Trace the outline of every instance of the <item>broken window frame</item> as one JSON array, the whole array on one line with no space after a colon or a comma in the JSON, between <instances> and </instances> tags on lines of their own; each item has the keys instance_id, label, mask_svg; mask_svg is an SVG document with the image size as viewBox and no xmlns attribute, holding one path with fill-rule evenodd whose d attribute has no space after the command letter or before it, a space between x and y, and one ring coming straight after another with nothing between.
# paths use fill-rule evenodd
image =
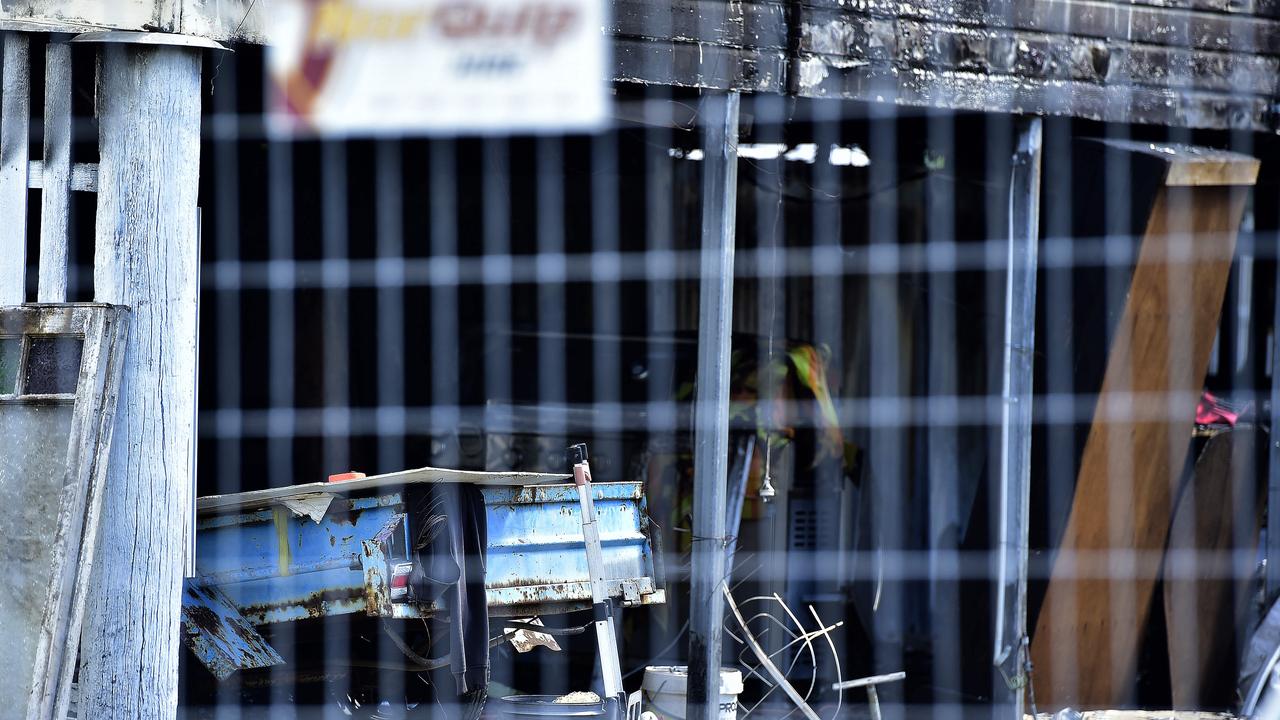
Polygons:
<instances>
[{"instance_id":1,"label":"broken window frame","mask_svg":"<svg viewBox=\"0 0 1280 720\"><path fill-rule=\"evenodd\" d=\"M42 719L66 716L95 545L125 347L128 308L96 303L76 304L33 304L0 308L0 339L21 338L21 353L12 393L0 393L0 405L73 403L65 472L43 614L34 657L31 691L27 699L25 717ZM82 339L79 370L74 393L26 394L25 372L31 337L69 337Z\"/></svg>"}]
</instances>

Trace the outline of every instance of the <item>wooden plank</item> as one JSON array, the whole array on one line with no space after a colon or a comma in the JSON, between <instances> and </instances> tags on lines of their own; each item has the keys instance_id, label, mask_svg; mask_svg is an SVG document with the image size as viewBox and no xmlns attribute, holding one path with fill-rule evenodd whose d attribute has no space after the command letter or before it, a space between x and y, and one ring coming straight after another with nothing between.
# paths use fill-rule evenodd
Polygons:
<instances>
[{"instance_id":1,"label":"wooden plank","mask_svg":"<svg viewBox=\"0 0 1280 720\"><path fill-rule=\"evenodd\" d=\"M518 486L566 483L572 480L568 474L472 471L425 467L334 483L320 482L267 489L227 495L204 496L198 499L197 508L199 513L206 513L263 508L279 502L283 499L318 493L351 493L416 484L452 482L491 486Z\"/></svg>"},{"instance_id":2,"label":"wooden plank","mask_svg":"<svg viewBox=\"0 0 1280 720\"><path fill-rule=\"evenodd\" d=\"M672 42L620 37L613 41L614 66L613 79L625 82L649 83L708 89L782 93L785 87L786 60L784 51L744 49L686 42Z\"/></svg>"},{"instance_id":3,"label":"wooden plank","mask_svg":"<svg viewBox=\"0 0 1280 720\"><path fill-rule=\"evenodd\" d=\"M1280 22L1270 18L1214 13L1103 0L936 0L926 2L899 2L895 0L857 0L857 13L880 18L900 18L931 22L952 23L979 28L1008 28L1077 36L1122 40L1130 42L1251 54L1280 55ZM850 13L849 0L806 0L805 5Z\"/></svg>"},{"instance_id":4,"label":"wooden plank","mask_svg":"<svg viewBox=\"0 0 1280 720\"><path fill-rule=\"evenodd\" d=\"M1280 3L1275 0L1131 0L1134 4L1147 5L1155 7L1162 7L1257 16L1275 18L1280 16Z\"/></svg>"},{"instance_id":5,"label":"wooden plank","mask_svg":"<svg viewBox=\"0 0 1280 720\"><path fill-rule=\"evenodd\" d=\"M3 35L3 85L0 89L0 306L20 304L25 301L26 244L28 148L30 107L29 39L25 34L10 32Z\"/></svg>"},{"instance_id":6,"label":"wooden plank","mask_svg":"<svg viewBox=\"0 0 1280 720\"><path fill-rule=\"evenodd\" d=\"M783 2L749 2L725 3L721 0L672 0L658 4L647 0L614 0L608 30L616 36L642 37L661 40L692 42L744 48L785 49L788 45L787 8Z\"/></svg>"},{"instance_id":7,"label":"wooden plank","mask_svg":"<svg viewBox=\"0 0 1280 720\"><path fill-rule=\"evenodd\" d=\"M270 35L263 3L250 0L210 3L205 0L133 0L127 2L104 3L99 0L65 0L56 4L45 0L13 0L0 7L0 28L37 32L83 32L102 29L143 30L150 29L190 34L221 40L233 40L256 43L268 43ZM1127 2L1101 0L1096 4L1134 5L1147 12L1156 14L1165 13L1176 19L1179 14L1192 12L1204 15L1221 15L1229 18L1280 17L1280 4L1273 0L1134 0ZM911 4L927 10L950 4L953 0L916 0ZM819 4L839 5L838 0L818 0ZM845 7L860 9L861 5L848 2Z\"/></svg>"},{"instance_id":8,"label":"wooden plank","mask_svg":"<svg viewBox=\"0 0 1280 720\"><path fill-rule=\"evenodd\" d=\"M84 366L95 363L95 382L101 383L102 391L85 400L88 405L82 412L78 409L77 426L78 443L82 456L78 470L84 495L82 516L76 525L65 529L80 538L71 592L67 626L60 640L61 647L55 649L57 663L48 665L49 674L45 682L55 684L57 691L46 698L46 710L52 710L45 716L59 720L68 716L68 708L74 695L73 684L94 563L97 558L98 527L111 447L111 436L118 399L118 390L125 351L125 339L129 316L128 309L116 307L101 311L102 319L94 321L94 328L86 334ZM59 533L65 531L60 518ZM95 345L90 356L90 340Z\"/></svg>"},{"instance_id":9,"label":"wooden plank","mask_svg":"<svg viewBox=\"0 0 1280 720\"><path fill-rule=\"evenodd\" d=\"M890 102L900 106L930 107L991 112L1069 116L1108 122L1141 123L1219 129L1245 129L1270 132L1276 130L1276 118L1266 97L1209 92L1026 78L1007 74L997 75L958 70L944 71L897 67L892 64L857 62L802 53L795 69L798 96L841 98L872 102Z\"/></svg>"},{"instance_id":10,"label":"wooden plank","mask_svg":"<svg viewBox=\"0 0 1280 720\"><path fill-rule=\"evenodd\" d=\"M1260 161L1252 157L1229 151L1177 143L1160 143L1120 140L1108 140L1105 144L1111 148L1142 156L1151 161L1167 165L1167 171L1163 181L1165 186L1250 186L1254 184L1260 168Z\"/></svg>"},{"instance_id":11,"label":"wooden plank","mask_svg":"<svg viewBox=\"0 0 1280 720\"><path fill-rule=\"evenodd\" d=\"M1238 658L1235 635L1243 622L1252 578L1249 573L1237 573L1231 561L1235 552L1254 556L1257 544L1261 505L1258 490L1262 485L1255 482L1254 428L1238 428L1209 437L1197 459L1191 477L1178 498L1164 564L1163 595L1173 708L1188 710L1207 707L1229 707L1234 705Z\"/></svg>"},{"instance_id":12,"label":"wooden plank","mask_svg":"<svg viewBox=\"0 0 1280 720\"><path fill-rule=\"evenodd\" d=\"M98 167L96 163L73 163L70 169L69 186L71 191L84 192L98 192ZM42 189L44 185L44 169L43 162L38 160L32 160L29 165L28 180L28 189Z\"/></svg>"},{"instance_id":13,"label":"wooden plank","mask_svg":"<svg viewBox=\"0 0 1280 720\"><path fill-rule=\"evenodd\" d=\"M37 301L44 303L64 302L66 297L70 210L71 142L71 112L72 76L70 46L62 42L50 42L46 49L44 119L40 253L38 269Z\"/></svg>"},{"instance_id":14,"label":"wooden plank","mask_svg":"<svg viewBox=\"0 0 1280 720\"><path fill-rule=\"evenodd\" d=\"M1130 702L1138 648L1145 628L1158 569L1143 559L1163 549L1171 517L1171 480L1181 473L1223 300L1237 231L1249 189L1247 185L1160 186L1151 209L1126 301L1115 331L1100 395L1083 453L1072 507L1033 637L1034 682L1038 702L1046 709L1122 706ZM1142 153L1141 160L1154 163L1163 180L1178 162L1196 162L1195 153ZM1244 178L1257 171L1256 159L1235 155ZM1222 253L1193 253L1195 243L1226 243Z\"/></svg>"},{"instance_id":15,"label":"wooden plank","mask_svg":"<svg viewBox=\"0 0 1280 720\"><path fill-rule=\"evenodd\" d=\"M806 9L801 16L799 51L833 57L832 64L860 60L894 64L898 67L1013 75L1029 79L1050 80L1073 80L1130 86L1179 87L1273 96L1276 92L1280 61L1276 57L1145 44L1106 38L1085 37L997 27L974 27L948 22L864 16L839 11Z\"/></svg>"},{"instance_id":16,"label":"wooden plank","mask_svg":"<svg viewBox=\"0 0 1280 720\"><path fill-rule=\"evenodd\" d=\"M82 635L79 714L83 717L171 717L177 692L181 593L192 499L191 452L194 444L198 271L196 214L200 157L201 49L104 43L101 48L96 97L102 182L95 226L94 291L96 299L132 308L113 439L113 453L103 494L99 534L101 548L92 576L89 604Z\"/></svg>"},{"instance_id":17,"label":"wooden plank","mask_svg":"<svg viewBox=\"0 0 1280 720\"><path fill-rule=\"evenodd\" d=\"M49 550L40 567L40 576L48 579L43 589L32 577L15 581L29 593L38 616L25 615L32 643L27 673L28 695L5 697L18 716L33 720L65 718L65 705L60 715L54 708L69 695L85 597L83 582L94 557L96 500L104 475L104 463L110 442L109 423L115 408L118 373L123 347L119 327L127 321L127 308L79 305L9 307L0 312L0 333L82 338L79 366L64 452L66 461L56 484L62 495L47 508L51 513L44 526ZM63 396L54 403L67 404L68 396ZM10 423L5 426L6 433L15 431ZM7 618L24 617L10 613Z\"/></svg>"}]
</instances>

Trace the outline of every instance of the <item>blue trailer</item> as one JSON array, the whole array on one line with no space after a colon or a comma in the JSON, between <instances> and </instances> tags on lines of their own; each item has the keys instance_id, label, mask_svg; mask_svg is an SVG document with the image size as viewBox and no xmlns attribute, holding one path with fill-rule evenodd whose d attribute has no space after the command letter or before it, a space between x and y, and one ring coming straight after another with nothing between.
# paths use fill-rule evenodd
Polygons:
<instances>
[{"instance_id":1,"label":"blue trailer","mask_svg":"<svg viewBox=\"0 0 1280 720\"><path fill-rule=\"evenodd\" d=\"M380 476L202 498L197 507L195 576L186 580L182 608L184 640L204 666L221 680L238 670L265 667L285 662L258 630L274 624L348 615L396 620L434 617L448 611L448 595L438 592L449 578L422 578L436 558L424 557L421 538L455 519L424 509L416 498L449 482L478 486L488 538L484 552L484 586L489 616L528 618L590 609L592 601L578 495L568 476L527 473L487 473L425 468ZM656 567L642 485L636 481L591 484L610 597L622 607L665 602L665 596Z\"/></svg>"}]
</instances>

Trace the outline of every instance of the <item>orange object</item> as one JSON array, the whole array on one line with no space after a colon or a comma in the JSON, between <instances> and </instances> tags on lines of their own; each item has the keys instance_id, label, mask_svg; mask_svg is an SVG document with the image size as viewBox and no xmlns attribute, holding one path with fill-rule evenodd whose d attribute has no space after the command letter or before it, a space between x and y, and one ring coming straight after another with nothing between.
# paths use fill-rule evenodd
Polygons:
<instances>
[{"instance_id":1,"label":"orange object","mask_svg":"<svg viewBox=\"0 0 1280 720\"><path fill-rule=\"evenodd\" d=\"M366 474L362 472L353 471L343 473L335 474L328 476L328 482L333 483L365 478Z\"/></svg>"}]
</instances>

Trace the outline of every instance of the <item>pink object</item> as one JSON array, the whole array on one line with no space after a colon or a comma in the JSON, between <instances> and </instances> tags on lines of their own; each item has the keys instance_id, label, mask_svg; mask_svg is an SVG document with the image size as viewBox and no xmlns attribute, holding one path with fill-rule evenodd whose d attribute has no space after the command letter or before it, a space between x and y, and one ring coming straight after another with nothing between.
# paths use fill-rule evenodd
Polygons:
<instances>
[{"instance_id":1,"label":"pink object","mask_svg":"<svg viewBox=\"0 0 1280 720\"><path fill-rule=\"evenodd\" d=\"M1205 390L1197 406L1195 418L1196 423L1202 425L1225 424L1231 426L1235 426L1241 416L1248 412L1251 408L1252 403L1235 404L1217 397Z\"/></svg>"}]
</instances>

